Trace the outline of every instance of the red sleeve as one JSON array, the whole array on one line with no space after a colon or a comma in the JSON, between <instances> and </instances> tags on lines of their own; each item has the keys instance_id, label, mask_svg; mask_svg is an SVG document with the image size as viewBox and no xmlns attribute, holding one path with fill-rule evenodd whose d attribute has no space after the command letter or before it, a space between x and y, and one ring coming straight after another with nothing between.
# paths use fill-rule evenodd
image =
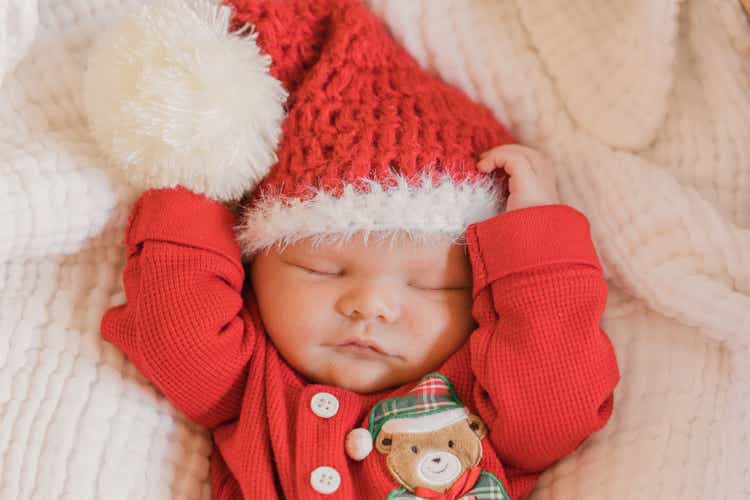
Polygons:
<instances>
[{"instance_id":1,"label":"red sleeve","mask_svg":"<svg viewBox=\"0 0 750 500\"><path fill-rule=\"evenodd\" d=\"M620 377L612 344L599 325L606 301L607 289L591 238L588 221L583 214L566 205L547 205L508 212L467 228L467 241L474 274L474 314L479 326L471 336L472 369L492 408L492 421L488 423L491 441L502 461L519 472L539 472L577 448L586 437L606 424L613 410L613 391Z\"/></svg>"},{"instance_id":2,"label":"red sleeve","mask_svg":"<svg viewBox=\"0 0 750 500\"><path fill-rule=\"evenodd\" d=\"M181 188L146 191L132 209L126 230L127 262L123 279L128 303L106 310L101 326L103 338L121 348L138 368L178 408L199 424L211 428L239 415L248 363L252 352L254 326L243 306L242 293L244 274L239 248L233 233L235 214L219 203Z\"/></svg>"}]
</instances>

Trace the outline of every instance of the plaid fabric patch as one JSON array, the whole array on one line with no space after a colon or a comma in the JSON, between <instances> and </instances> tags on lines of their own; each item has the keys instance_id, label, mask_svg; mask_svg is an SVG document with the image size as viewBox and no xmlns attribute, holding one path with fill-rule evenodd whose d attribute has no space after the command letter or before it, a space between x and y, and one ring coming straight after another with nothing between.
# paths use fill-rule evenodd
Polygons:
<instances>
[{"instance_id":1,"label":"plaid fabric patch","mask_svg":"<svg viewBox=\"0 0 750 500\"><path fill-rule=\"evenodd\" d=\"M410 393L420 394L423 393L439 396L450 396L451 392L449 388L449 382L443 377L432 375L422 379L415 387L410 390Z\"/></svg>"},{"instance_id":2,"label":"plaid fabric patch","mask_svg":"<svg viewBox=\"0 0 750 500\"><path fill-rule=\"evenodd\" d=\"M462 496L459 500L511 500L502 484L492 473L482 471L474 487L466 494ZM404 488L391 491L385 500L427 500L410 492Z\"/></svg>"},{"instance_id":3,"label":"plaid fabric patch","mask_svg":"<svg viewBox=\"0 0 750 500\"><path fill-rule=\"evenodd\" d=\"M385 500L414 500L416 499L421 500L425 500L422 498L415 495L404 488L402 488L395 490L391 491Z\"/></svg>"},{"instance_id":4,"label":"plaid fabric patch","mask_svg":"<svg viewBox=\"0 0 750 500\"><path fill-rule=\"evenodd\" d=\"M449 381L442 374L428 374L409 393L403 396L390 398L379 402L371 411L369 422L369 431L375 440L385 422L392 418L407 418L419 416L424 416L439 412L463 407Z\"/></svg>"},{"instance_id":5,"label":"plaid fabric patch","mask_svg":"<svg viewBox=\"0 0 750 500\"><path fill-rule=\"evenodd\" d=\"M475 485L469 492L469 493L462 498L467 500L471 499L482 500L510 500L509 496L499 479L491 473L482 471Z\"/></svg>"}]
</instances>

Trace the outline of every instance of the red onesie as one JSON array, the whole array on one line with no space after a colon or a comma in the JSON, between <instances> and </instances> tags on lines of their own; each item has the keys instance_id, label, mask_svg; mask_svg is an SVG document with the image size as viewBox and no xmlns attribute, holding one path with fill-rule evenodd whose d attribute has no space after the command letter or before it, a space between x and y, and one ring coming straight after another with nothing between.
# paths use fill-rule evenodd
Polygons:
<instances>
[{"instance_id":1,"label":"red onesie","mask_svg":"<svg viewBox=\"0 0 750 500\"><path fill-rule=\"evenodd\" d=\"M505 498L520 499L529 494L542 471L575 449L588 436L605 425L613 410L613 391L620 377L612 344L599 325L608 292L584 215L567 205L549 205L508 212L469 227L466 236L473 272L474 317L478 325L467 342L442 365L432 379L451 413L478 417L487 431L478 443L477 465L467 469L454 489L438 495L422 489L417 496L396 479L394 467L404 467L381 451L386 439L361 462L348 457L344 447L348 432L357 429L408 422L402 401L415 396L415 384L368 395L308 382L282 359L264 331L233 233L236 217L221 204L180 188L147 191L133 208L126 231L127 265L123 276L128 303L108 309L102 321L102 337L121 348L150 381L179 409L212 432L216 448L210 465L214 499L290 499ZM430 420L429 412L412 417L413 422ZM396 402L392 414L383 413L388 403ZM395 433L386 442L396 447Z\"/></svg>"}]
</instances>

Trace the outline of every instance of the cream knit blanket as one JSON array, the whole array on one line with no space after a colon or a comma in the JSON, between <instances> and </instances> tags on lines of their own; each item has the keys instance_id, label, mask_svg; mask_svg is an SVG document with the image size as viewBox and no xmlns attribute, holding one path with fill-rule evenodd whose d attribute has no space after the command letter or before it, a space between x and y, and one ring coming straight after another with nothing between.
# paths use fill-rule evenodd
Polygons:
<instances>
[{"instance_id":1,"label":"cream knit blanket","mask_svg":"<svg viewBox=\"0 0 750 500\"><path fill-rule=\"evenodd\" d=\"M616 412L609 425L542 477L533 499L750 499L750 360L750 27L736 0L368 0L419 61L490 107L523 142L543 149L559 162L562 199L588 215L611 292L603 323L616 345L623 377L616 393ZM140 0L37 0L0 1L0 437L0 499L208 499L209 438L170 406L116 349L99 339L99 321L104 308L122 301L122 227L135 194L103 169L86 130L81 101L81 73L92 34Z\"/></svg>"}]
</instances>

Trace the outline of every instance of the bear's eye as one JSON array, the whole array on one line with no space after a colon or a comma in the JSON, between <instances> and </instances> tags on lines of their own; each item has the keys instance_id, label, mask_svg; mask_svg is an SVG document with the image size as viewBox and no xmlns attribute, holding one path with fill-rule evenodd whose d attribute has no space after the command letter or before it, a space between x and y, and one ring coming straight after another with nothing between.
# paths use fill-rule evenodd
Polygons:
<instances>
[{"instance_id":1,"label":"bear's eye","mask_svg":"<svg viewBox=\"0 0 750 500\"><path fill-rule=\"evenodd\" d=\"M448 446L451 448L455 447L454 446L454 442L451 440L449 440Z\"/></svg>"},{"instance_id":2,"label":"bear's eye","mask_svg":"<svg viewBox=\"0 0 750 500\"><path fill-rule=\"evenodd\" d=\"M412 452L416 454L417 452L418 454L418 448L416 446L412 446L411 449Z\"/></svg>"},{"instance_id":3,"label":"bear's eye","mask_svg":"<svg viewBox=\"0 0 750 500\"><path fill-rule=\"evenodd\" d=\"M382 444L385 446L389 446L393 443L392 442L391 438L385 438L382 440Z\"/></svg>"},{"instance_id":4,"label":"bear's eye","mask_svg":"<svg viewBox=\"0 0 750 500\"><path fill-rule=\"evenodd\" d=\"M479 424L477 422L473 422L470 424L470 428L475 431L479 429Z\"/></svg>"}]
</instances>

